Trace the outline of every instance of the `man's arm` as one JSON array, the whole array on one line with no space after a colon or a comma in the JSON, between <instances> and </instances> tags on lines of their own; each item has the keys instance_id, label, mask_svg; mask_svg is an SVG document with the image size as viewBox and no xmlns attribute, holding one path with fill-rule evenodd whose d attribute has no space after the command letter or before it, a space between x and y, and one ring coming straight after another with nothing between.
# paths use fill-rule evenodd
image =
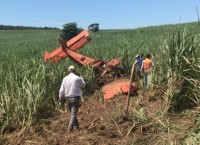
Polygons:
<instances>
[{"instance_id":1,"label":"man's arm","mask_svg":"<svg viewBox=\"0 0 200 145\"><path fill-rule=\"evenodd\" d=\"M143 60L141 66L140 71L143 71Z\"/></svg>"},{"instance_id":2,"label":"man's arm","mask_svg":"<svg viewBox=\"0 0 200 145\"><path fill-rule=\"evenodd\" d=\"M85 83L83 78L80 76L79 79L79 85L82 89L83 88L85 87Z\"/></svg>"},{"instance_id":3,"label":"man's arm","mask_svg":"<svg viewBox=\"0 0 200 145\"><path fill-rule=\"evenodd\" d=\"M63 79L59 92L59 101L61 101L64 97L65 93L64 84L64 79Z\"/></svg>"}]
</instances>

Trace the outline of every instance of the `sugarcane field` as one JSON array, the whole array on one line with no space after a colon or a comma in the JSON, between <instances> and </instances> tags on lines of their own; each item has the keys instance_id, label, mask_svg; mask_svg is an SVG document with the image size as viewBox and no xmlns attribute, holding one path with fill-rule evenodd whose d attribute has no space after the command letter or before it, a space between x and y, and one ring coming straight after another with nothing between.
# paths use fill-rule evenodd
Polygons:
<instances>
[{"instance_id":1,"label":"sugarcane field","mask_svg":"<svg viewBox=\"0 0 200 145\"><path fill-rule=\"evenodd\" d=\"M63 31L59 29L7 30L0 30L0 47L1 51L0 64L0 78L1 82L0 89L1 96L0 103L0 144L10 145L31 145L35 144L40 145L62 145L67 144L88 145L139 144L143 145L150 144L154 144L158 145L163 144L198 144L200 140L200 115L200 31L198 22L171 25L153 26L134 29L110 30L101 29L100 25L94 24L87 29L78 31L77 34L68 39L59 39ZM84 80L84 85L78 108L77 119L79 123L78 130L69 130L68 125L70 121L70 111L68 107L68 100L65 95L64 101L61 94L61 86L64 77L68 74L69 66L76 71L75 75ZM147 73L138 66L138 57L143 58L142 66L145 65L145 60L150 56L153 65L150 73ZM98 31L92 28L97 25L99 27ZM77 26L74 22L69 24Z\"/></svg>"}]
</instances>

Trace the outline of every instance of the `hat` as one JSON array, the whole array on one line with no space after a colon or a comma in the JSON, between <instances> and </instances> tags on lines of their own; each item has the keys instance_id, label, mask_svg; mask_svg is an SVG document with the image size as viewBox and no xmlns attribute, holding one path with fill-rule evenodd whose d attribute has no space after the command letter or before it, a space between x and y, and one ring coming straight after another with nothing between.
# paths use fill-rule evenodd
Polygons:
<instances>
[{"instance_id":1,"label":"hat","mask_svg":"<svg viewBox=\"0 0 200 145\"><path fill-rule=\"evenodd\" d=\"M72 64L71 67L70 65L68 71L73 70L75 70L75 68Z\"/></svg>"},{"instance_id":2,"label":"hat","mask_svg":"<svg viewBox=\"0 0 200 145\"><path fill-rule=\"evenodd\" d=\"M139 58L141 56L138 54L137 53L136 58Z\"/></svg>"}]
</instances>

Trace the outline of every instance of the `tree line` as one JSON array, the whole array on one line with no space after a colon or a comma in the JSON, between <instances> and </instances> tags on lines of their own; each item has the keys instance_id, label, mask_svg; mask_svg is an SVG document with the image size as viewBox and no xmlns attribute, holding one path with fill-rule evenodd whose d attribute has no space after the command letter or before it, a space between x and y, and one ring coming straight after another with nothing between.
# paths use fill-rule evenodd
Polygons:
<instances>
[{"instance_id":1,"label":"tree line","mask_svg":"<svg viewBox=\"0 0 200 145\"><path fill-rule=\"evenodd\" d=\"M0 30L36 30L40 29L45 30L61 30L58 28L54 27L50 27L44 26L46 27L40 27L26 26L20 26L6 25L0 25Z\"/></svg>"}]
</instances>

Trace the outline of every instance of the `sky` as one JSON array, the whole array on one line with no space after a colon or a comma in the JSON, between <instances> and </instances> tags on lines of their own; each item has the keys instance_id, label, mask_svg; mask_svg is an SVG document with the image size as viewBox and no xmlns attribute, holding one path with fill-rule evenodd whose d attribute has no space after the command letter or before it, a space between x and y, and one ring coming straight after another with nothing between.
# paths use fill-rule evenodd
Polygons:
<instances>
[{"instance_id":1,"label":"sky","mask_svg":"<svg viewBox=\"0 0 200 145\"><path fill-rule=\"evenodd\" d=\"M99 29L133 29L141 27L154 26L169 24L174 24L181 23L198 21L198 12L200 15L200 0L0 0L0 25L28 26L41 27L57 27L62 29L63 25L67 23L76 22L77 26L82 28L87 29L90 24L95 23L99 23Z\"/></svg>"}]
</instances>

